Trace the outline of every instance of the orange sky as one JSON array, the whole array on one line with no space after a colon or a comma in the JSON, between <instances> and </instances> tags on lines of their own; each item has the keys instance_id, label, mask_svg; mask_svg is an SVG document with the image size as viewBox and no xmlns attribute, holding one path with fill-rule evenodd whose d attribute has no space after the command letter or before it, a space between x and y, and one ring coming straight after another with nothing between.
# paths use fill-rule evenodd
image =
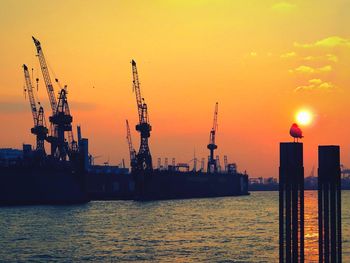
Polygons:
<instances>
[{"instance_id":1,"label":"orange sky","mask_svg":"<svg viewBox=\"0 0 350 263\"><path fill-rule=\"evenodd\" d=\"M38 96L45 106L47 118L50 112L46 93L31 37L36 36L41 42L49 64L61 82L68 85L69 99L75 124L81 124L84 137L88 137L90 141L90 153L103 156L95 161L119 164L122 158L129 159L125 135L125 121L127 117L134 128L137 118L135 96L132 92L131 58L136 60L140 77L142 93L148 105L152 129L150 145L155 165L158 157L176 158L177 162L186 162L192 159L194 150L199 158L208 156L207 144L211 127L215 102L219 102L219 129L217 135L218 152L223 162L223 155L228 155L229 162L237 162L240 171L247 170L251 177L278 176L278 142L291 140L288 132L296 111L303 107L311 108L316 116L312 126L304 127L305 175L309 175L313 165L317 168L317 144L337 144L341 146L342 163L350 168L350 146L349 142L350 126L349 102L350 98L350 31L349 2L344 0L324 1L233 1L227 0L199 1L99 1L1 1L0 7L0 75L0 108L1 136L0 147L20 147L23 142L34 143L34 138L30 133L32 121L28 100L24 100L23 91L24 79L21 65L25 63L39 73L40 83ZM138 148L138 135L133 128L134 146Z\"/></svg>"}]
</instances>

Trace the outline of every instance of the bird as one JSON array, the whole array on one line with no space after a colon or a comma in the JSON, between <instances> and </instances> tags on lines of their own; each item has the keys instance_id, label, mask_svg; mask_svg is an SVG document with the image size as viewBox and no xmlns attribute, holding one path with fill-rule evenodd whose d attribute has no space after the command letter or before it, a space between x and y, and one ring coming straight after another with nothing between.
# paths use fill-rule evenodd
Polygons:
<instances>
[{"instance_id":1,"label":"bird","mask_svg":"<svg viewBox=\"0 0 350 263\"><path fill-rule=\"evenodd\" d=\"M296 142L298 142L299 137L300 139L304 137L302 134L302 131L296 123L293 123L290 129L290 134L294 139L294 143L296 138Z\"/></svg>"}]
</instances>

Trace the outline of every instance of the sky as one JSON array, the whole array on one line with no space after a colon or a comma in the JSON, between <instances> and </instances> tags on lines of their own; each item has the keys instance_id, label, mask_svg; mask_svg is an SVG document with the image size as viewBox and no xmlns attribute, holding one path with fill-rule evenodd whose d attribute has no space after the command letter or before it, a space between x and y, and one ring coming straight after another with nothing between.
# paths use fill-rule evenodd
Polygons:
<instances>
[{"instance_id":1,"label":"sky","mask_svg":"<svg viewBox=\"0 0 350 263\"><path fill-rule=\"evenodd\" d=\"M137 63L142 95L147 102L152 129L150 144L154 165L159 157L176 158L176 162L191 162L195 153L198 158L207 158L209 137L215 103L219 103L217 142L221 163L225 154L229 162L237 163L239 171L246 171L252 177L278 177L279 142L292 141L288 131L300 109L311 111L314 118L310 125L302 126L303 133L305 177L309 175L313 167L317 168L317 145L341 145L341 163L350 168L350 106L350 30L349 1L341 0L280 1L264 0L235 1L227 0L101 1L14 1L0 0L0 123L0 147L21 148L23 143L34 144L35 138L30 132L33 123L28 100L23 93L24 81L22 63L32 68L34 78L39 77L37 99L44 105L47 119L50 114L48 99L31 35L40 40L53 78L68 86L68 98L75 125L81 124L83 136L89 138L89 152L101 163L119 164L123 158L129 162L126 138L125 119L131 124L134 147L139 148L139 136L133 128L137 121L136 95L132 92L132 74L130 61L134 58Z\"/></svg>"}]
</instances>

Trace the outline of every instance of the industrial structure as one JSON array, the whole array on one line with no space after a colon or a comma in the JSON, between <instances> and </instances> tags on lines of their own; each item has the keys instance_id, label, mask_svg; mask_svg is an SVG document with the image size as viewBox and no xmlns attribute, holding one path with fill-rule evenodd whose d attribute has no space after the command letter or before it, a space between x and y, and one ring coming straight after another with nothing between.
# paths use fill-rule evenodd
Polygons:
<instances>
[{"instance_id":1,"label":"industrial structure","mask_svg":"<svg viewBox=\"0 0 350 263\"><path fill-rule=\"evenodd\" d=\"M49 98L52 114L49 118L50 124L50 134L45 122L44 110L40 103L36 103L34 94L32 81L27 66L23 65L25 81L25 94L28 93L31 111L34 122L34 127L30 130L36 137L36 148L33 152L31 144L23 144L23 151L14 151L10 149L5 151L5 156L0 156L0 205L55 204L71 204L84 203L90 200L88 195L87 186L88 158L88 140L84 138L79 133L79 150L77 143L74 139L72 131L72 116L68 105L67 96L67 87L62 88L57 80L60 90L57 100L40 42L33 37L42 73ZM51 147L50 154L46 155L45 150L45 140L50 143ZM36 79L38 87L39 79Z\"/></svg>"},{"instance_id":2,"label":"industrial structure","mask_svg":"<svg viewBox=\"0 0 350 263\"><path fill-rule=\"evenodd\" d=\"M136 126L136 130L140 133L140 147L138 152L136 155L136 170L139 171L150 172L153 170L152 159L148 143L148 141L150 134L152 128L149 122L148 112L147 105L141 95L140 85L136 63L133 59L132 61L133 87L133 91L135 92L138 112L139 122Z\"/></svg>"},{"instance_id":3,"label":"industrial structure","mask_svg":"<svg viewBox=\"0 0 350 263\"><path fill-rule=\"evenodd\" d=\"M67 99L67 90L66 85L63 89L60 85L58 79L54 79L59 85L60 89L58 103L56 99L54 89L49 72L48 68L42 48L40 42L36 38L32 37L37 51L37 55L39 60L41 69L48 94L52 112L52 116L49 117L50 125L50 134L47 138L47 140L51 145L51 157L60 160L66 160L68 155L70 159L78 150L77 144L73 137L72 126L73 117L70 113L69 107ZM65 132L67 132L68 143L65 137Z\"/></svg>"},{"instance_id":4,"label":"industrial structure","mask_svg":"<svg viewBox=\"0 0 350 263\"><path fill-rule=\"evenodd\" d=\"M217 145L215 143L215 139L218 123L217 125L218 107L218 103L216 103L215 106L214 115L213 124L212 128L210 132L209 144L207 146L210 152L210 154L208 158L207 171L209 173L214 173L218 171L218 168L217 161L214 157L214 150L217 149Z\"/></svg>"},{"instance_id":5,"label":"industrial structure","mask_svg":"<svg viewBox=\"0 0 350 263\"><path fill-rule=\"evenodd\" d=\"M16 155L9 151L4 151L9 158L0 156L0 204L36 204L75 203L86 202L91 199L98 200L134 199L139 200L185 198L244 195L249 194L247 188L248 176L229 169L225 157L225 172L221 171L219 156L214 157L214 150L218 148L215 142L217 127L218 102L215 106L213 125L207 147L210 151L210 155L208 159L208 169L205 173L205 157L201 161L201 168L197 170L198 160L195 154L192 160L185 162L176 162L175 158L165 158L163 167L159 157L158 162L158 169L153 169L152 158L149 145L149 140L152 128L150 122L147 104L142 96L136 62L132 60L133 91L135 92L138 117L138 121L135 127L140 136L140 145L137 152L133 146L129 123L126 119L126 135L130 158L131 174L125 167L124 158L121 166L111 166L108 161L101 165L93 165L93 159L100 157L89 154L88 145L88 140L81 137L81 126L77 127L78 142L74 140L72 125L73 119L71 114L67 96L67 86L62 86L57 78L51 78L47 62L40 41L32 36L49 100L51 111L49 118L50 125L46 127L43 107L35 101L32 80L27 66L23 65L25 80L25 93L28 94L34 125L31 131L36 137L36 150L32 152L32 146L28 144L23 145L23 150ZM45 140L50 144L50 153L45 153ZM58 86L59 92L55 92L54 84ZM33 153L40 153L40 158L32 158L39 155ZM189 167L193 161L193 170ZM22 182L19 188L18 181Z\"/></svg>"},{"instance_id":6,"label":"industrial structure","mask_svg":"<svg viewBox=\"0 0 350 263\"><path fill-rule=\"evenodd\" d=\"M137 167L136 151L135 150L132 143L131 133L128 120L126 120L126 121L127 141L129 150L130 160L130 166L132 171L134 171Z\"/></svg>"},{"instance_id":7,"label":"industrial structure","mask_svg":"<svg viewBox=\"0 0 350 263\"><path fill-rule=\"evenodd\" d=\"M37 109L37 105L34 96L32 83L28 69L28 68L24 63L23 67L25 80L25 90L23 91L27 91L31 109L32 114L34 123L34 126L35 127L31 128L31 133L35 135L36 135L36 152L39 157L42 157L46 155L45 151L44 142L47 137L48 131L45 121L44 110L42 106L38 103L40 106L38 111Z\"/></svg>"}]
</instances>

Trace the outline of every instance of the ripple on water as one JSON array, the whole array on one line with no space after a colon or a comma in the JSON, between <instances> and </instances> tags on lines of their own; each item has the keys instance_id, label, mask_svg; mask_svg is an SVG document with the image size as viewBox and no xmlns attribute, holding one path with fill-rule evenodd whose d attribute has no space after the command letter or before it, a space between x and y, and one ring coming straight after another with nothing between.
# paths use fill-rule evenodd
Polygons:
<instances>
[{"instance_id":1,"label":"ripple on water","mask_svg":"<svg viewBox=\"0 0 350 263\"><path fill-rule=\"evenodd\" d=\"M0 261L44 262L48 261L59 262L84 261L103 262L130 262L134 261L159 262L278 262L278 192L253 192L250 196L236 197L146 202L121 201L95 202L79 206L36 206L0 208ZM305 206L306 262L317 262L317 193L308 191L305 194ZM350 238L344 235L350 232L350 191L343 193L343 262L350 262Z\"/></svg>"}]
</instances>

